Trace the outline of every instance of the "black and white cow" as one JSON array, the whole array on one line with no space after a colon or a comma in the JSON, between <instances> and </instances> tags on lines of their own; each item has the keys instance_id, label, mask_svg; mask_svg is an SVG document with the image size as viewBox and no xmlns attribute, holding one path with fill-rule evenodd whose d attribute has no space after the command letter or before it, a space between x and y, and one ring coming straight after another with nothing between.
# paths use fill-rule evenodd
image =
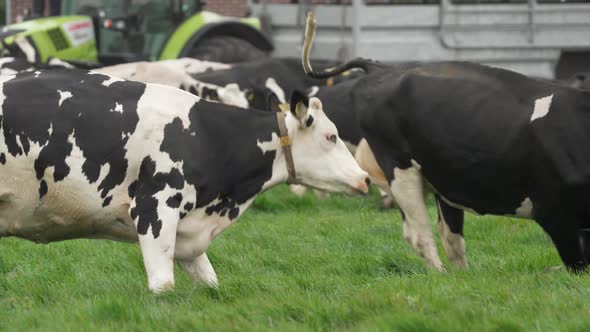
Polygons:
<instances>
[{"instance_id":1,"label":"black and white cow","mask_svg":"<svg viewBox=\"0 0 590 332\"><path fill-rule=\"evenodd\" d=\"M452 62L420 65L402 70L398 67L375 66L371 60L358 59L330 72L315 73L307 61L315 30L315 19L309 15L303 59L305 70L315 78L323 78L353 66L368 69L368 75L358 81L350 91L352 101L349 110L357 115L363 134L387 180L394 198L404 213L404 236L430 265L442 271L443 267L437 252L423 196L425 185L437 194L439 209L439 226L445 247L452 261L459 265L466 261L463 235L463 210L484 214L515 216L534 220L549 234L567 268L576 272L587 267L590 251L585 232L590 226L590 206L587 201L590 184L590 92L533 79L510 71L469 63Z\"/></svg>"},{"instance_id":2,"label":"black and white cow","mask_svg":"<svg viewBox=\"0 0 590 332\"><path fill-rule=\"evenodd\" d=\"M177 260L194 280L217 286L217 278L205 252L211 241L236 221L259 193L273 186L294 178L304 184L327 190L352 193L367 192L367 174L360 169L338 136L335 126L323 115L321 100L294 93L290 112L278 113L242 109L218 103L211 103L176 88L126 81L96 73L77 70L31 71L1 79L0 86L2 111L0 117L0 236L15 236L42 243L78 238L99 238L123 241L139 241L151 291L158 292L174 287L173 260Z\"/></svg>"},{"instance_id":3,"label":"black and white cow","mask_svg":"<svg viewBox=\"0 0 590 332\"><path fill-rule=\"evenodd\" d=\"M154 83L177 87L210 101L218 101L230 105L247 108L249 105L245 92L241 91L235 83L219 86L212 84L198 81L182 70L171 64L177 63L182 64L185 62L190 65L195 61L179 61L185 59L153 62L136 62L105 67L94 69L94 71L103 74L124 79L146 83Z\"/></svg>"},{"instance_id":4,"label":"black and white cow","mask_svg":"<svg viewBox=\"0 0 590 332\"><path fill-rule=\"evenodd\" d=\"M590 72L581 72L573 75L567 81L566 79L564 83L577 88L590 91Z\"/></svg>"},{"instance_id":5,"label":"black and white cow","mask_svg":"<svg viewBox=\"0 0 590 332\"><path fill-rule=\"evenodd\" d=\"M66 62L54 57L50 57L47 62L43 64L37 63L33 63L29 62L26 58L12 57L0 57L0 76L13 75L22 72L29 71L33 71L41 69L72 69L76 67Z\"/></svg>"}]
</instances>

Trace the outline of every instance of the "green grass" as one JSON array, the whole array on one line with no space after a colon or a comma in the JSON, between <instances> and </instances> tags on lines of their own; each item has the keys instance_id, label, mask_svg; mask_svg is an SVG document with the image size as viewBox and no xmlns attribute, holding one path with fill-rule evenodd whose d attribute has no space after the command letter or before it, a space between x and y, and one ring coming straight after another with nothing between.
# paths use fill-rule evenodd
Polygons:
<instances>
[{"instance_id":1,"label":"green grass","mask_svg":"<svg viewBox=\"0 0 590 332\"><path fill-rule=\"evenodd\" d=\"M220 280L219 290L194 285L183 271L176 269L176 292L160 295L149 294L139 246L105 241L79 240L40 246L20 239L0 239L0 329L17 331L36 330L85 331L106 330L138 331L155 330L265 330L455 331L459 330L516 331L581 331L590 329L590 275L571 275L564 271L546 272L547 267L561 264L556 251L540 228L534 222L498 217L466 217L466 235L469 270L459 271L451 269L439 243L439 248L449 272L445 273L430 272L402 238L399 212L378 210L379 198L374 194L365 198L334 197L321 200L308 193L303 199L295 198L283 186L260 196L239 222L214 241L208 252ZM431 215L435 212L430 201Z\"/></svg>"}]
</instances>

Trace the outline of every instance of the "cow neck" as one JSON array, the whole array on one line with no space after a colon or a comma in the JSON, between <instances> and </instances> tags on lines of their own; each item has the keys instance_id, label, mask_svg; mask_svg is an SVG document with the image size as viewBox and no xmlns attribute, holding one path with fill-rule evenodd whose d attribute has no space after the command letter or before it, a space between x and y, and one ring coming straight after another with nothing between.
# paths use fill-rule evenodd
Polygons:
<instances>
[{"instance_id":1,"label":"cow neck","mask_svg":"<svg viewBox=\"0 0 590 332\"><path fill-rule=\"evenodd\" d=\"M286 112L277 112L277 119L279 131L280 139L280 144L284 154L288 177L287 178L287 184L299 184L300 182L297 178L291 148L291 140L288 134L286 123Z\"/></svg>"}]
</instances>

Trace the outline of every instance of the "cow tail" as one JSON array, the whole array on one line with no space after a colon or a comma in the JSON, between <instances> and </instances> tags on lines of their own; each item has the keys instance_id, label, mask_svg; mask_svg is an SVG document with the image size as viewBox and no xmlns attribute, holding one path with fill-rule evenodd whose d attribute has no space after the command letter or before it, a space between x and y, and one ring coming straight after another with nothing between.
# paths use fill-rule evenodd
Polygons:
<instances>
[{"instance_id":1,"label":"cow tail","mask_svg":"<svg viewBox=\"0 0 590 332\"><path fill-rule=\"evenodd\" d=\"M368 73L374 68L380 66L373 61L368 59L358 58L355 59L336 67L327 69L321 72L314 71L310 62L310 55L315 35L316 27L316 22L315 15L310 11L307 16L304 43L302 53L302 62L305 73L311 77L317 79L325 79L337 75L354 68L359 68Z\"/></svg>"}]
</instances>

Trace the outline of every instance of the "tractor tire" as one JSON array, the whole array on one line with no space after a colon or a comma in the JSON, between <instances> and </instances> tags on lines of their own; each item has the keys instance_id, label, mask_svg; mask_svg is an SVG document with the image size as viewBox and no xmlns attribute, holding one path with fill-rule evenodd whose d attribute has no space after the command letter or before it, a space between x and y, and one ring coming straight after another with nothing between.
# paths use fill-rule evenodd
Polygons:
<instances>
[{"instance_id":1,"label":"tractor tire","mask_svg":"<svg viewBox=\"0 0 590 332\"><path fill-rule=\"evenodd\" d=\"M211 36L198 42L189 53L189 57L202 60L226 63L234 63L258 60L267 57L267 53L257 48L249 42L245 40L230 36Z\"/></svg>"}]
</instances>

